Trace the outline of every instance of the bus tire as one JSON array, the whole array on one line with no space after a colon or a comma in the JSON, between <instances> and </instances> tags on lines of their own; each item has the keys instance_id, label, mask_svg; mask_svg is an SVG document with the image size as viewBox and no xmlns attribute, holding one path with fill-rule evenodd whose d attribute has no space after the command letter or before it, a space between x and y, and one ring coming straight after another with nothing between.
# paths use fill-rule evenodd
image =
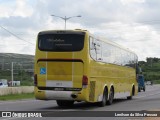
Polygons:
<instances>
[{"instance_id":1,"label":"bus tire","mask_svg":"<svg viewBox=\"0 0 160 120\"><path fill-rule=\"evenodd\" d=\"M133 85L132 90L132 92L130 96L127 97L128 100L131 100L133 97L135 93L135 89Z\"/></svg>"},{"instance_id":2,"label":"bus tire","mask_svg":"<svg viewBox=\"0 0 160 120\"><path fill-rule=\"evenodd\" d=\"M145 87L143 87L143 91L145 92Z\"/></svg>"},{"instance_id":3,"label":"bus tire","mask_svg":"<svg viewBox=\"0 0 160 120\"><path fill-rule=\"evenodd\" d=\"M139 86L138 88L138 92L141 92L141 88Z\"/></svg>"},{"instance_id":4,"label":"bus tire","mask_svg":"<svg viewBox=\"0 0 160 120\"><path fill-rule=\"evenodd\" d=\"M61 107L68 107L73 106L74 102L73 100L56 100L58 106Z\"/></svg>"},{"instance_id":5,"label":"bus tire","mask_svg":"<svg viewBox=\"0 0 160 120\"><path fill-rule=\"evenodd\" d=\"M103 96L102 101L101 101L97 104L101 107L104 107L106 105L108 94L106 87L103 92Z\"/></svg>"},{"instance_id":6,"label":"bus tire","mask_svg":"<svg viewBox=\"0 0 160 120\"><path fill-rule=\"evenodd\" d=\"M109 97L107 101L107 105L111 105L113 103L114 95L114 91L113 87L110 88Z\"/></svg>"}]
</instances>

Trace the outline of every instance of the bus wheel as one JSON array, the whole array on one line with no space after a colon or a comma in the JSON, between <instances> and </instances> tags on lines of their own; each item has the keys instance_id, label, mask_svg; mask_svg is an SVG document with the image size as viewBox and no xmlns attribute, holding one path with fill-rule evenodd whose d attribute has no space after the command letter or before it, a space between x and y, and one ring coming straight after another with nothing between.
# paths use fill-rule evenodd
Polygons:
<instances>
[{"instance_id":1,"label":"bus wheel","mask_svg":"<svg viewBox=\"0 0 160 120\"><path fill-rule=\"evenodd\" d=\"M145 92L145 87L143 87L143 91Z\"/></svg>"},{"instance_id":2,"label":"bus wheel","mask_svg":"<svg viewBox=\"0 0 160 120\"><path fill-rule=\"evenodd\" d=\"M138 92L141 92L141 90L139 86L138 88Z\"/></svg>"},{"instance_id":3,"label":"bus wheel","mask_svg":"<svg viewBox=\"0 0 160 120\"><path fill-rule=\"evenodd\" d=\"M102 107L104 107L106 105L107 99L108 94L106 89L104 89L102 101L100 103L99 101L99 106Z\"/></svg>"},{"instance_id":4,"label":"bus wheel","mask_svg":"<svg viewBox=\"0 0 160 120\"><path fill-rule=\"evenodd\" d=\"M134 95L135 90L133 86L131 96L128 96L127 99L130 100L131 100Z\"/></svg>"},{"instance_id":5,"label":"bus wheel","mask_svg":"<svg viewBox=\"0 0 160 120\"><path fill-rule=\"evenodd\" d=\"M111 105L113 101L114 97L114 91L112 87L110 89L109 97L107 103L107 105Z\"/></svg>"},{"instance_id":6,"label":"bus wheel","mask_svg":"<svg viewBox=\"0 0 160 120\"><path fill-rule=\"evenodd\" d=\"M68 107L73 105L74 103L74 101L70 100L56 100L58 106L63 107Z\"/></svg>"}]
</instances>

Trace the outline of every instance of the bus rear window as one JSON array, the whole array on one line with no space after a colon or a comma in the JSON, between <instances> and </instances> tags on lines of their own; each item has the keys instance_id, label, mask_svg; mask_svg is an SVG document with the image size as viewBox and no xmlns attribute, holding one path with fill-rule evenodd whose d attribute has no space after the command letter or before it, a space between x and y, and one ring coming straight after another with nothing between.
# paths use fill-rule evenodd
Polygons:
<instances>
[{"instance_id":1,"label":"bus rear window","mask_svg":"<svg viewBox=\"0 0 160 120\"><path fill-rule=\"evenodd\" d=\"M78 51L82 50L84 45L84 34L43 34L38 36L38 46L40 50L45 51L53 51L57 52Z\"/></svg>"}]
</instances>

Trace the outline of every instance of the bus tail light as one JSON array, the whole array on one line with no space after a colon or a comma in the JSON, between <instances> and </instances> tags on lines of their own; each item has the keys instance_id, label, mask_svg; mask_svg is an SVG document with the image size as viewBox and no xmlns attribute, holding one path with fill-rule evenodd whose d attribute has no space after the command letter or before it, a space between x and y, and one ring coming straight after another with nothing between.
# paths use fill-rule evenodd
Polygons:
<instances>
[{"instance_id":1,"label":"bus tail light","mask_svg":"<svg viewBox=\"0 0 160 120\"><path fill-rule=\"evenodd\" d=\"M88 84L88 77L84 75L83 74L82 83L83 88L86 88Z\"/></svg>"},{"instance_id":2,"label":"bus tail light","mask_svg":"<svg viewBox=\"0 0 160 120\"><path fill-rule=\"evenodd\" d=\"M37 74L35 74L34 77L34 86L37 86Z\"/></svg>"}]
</instances>

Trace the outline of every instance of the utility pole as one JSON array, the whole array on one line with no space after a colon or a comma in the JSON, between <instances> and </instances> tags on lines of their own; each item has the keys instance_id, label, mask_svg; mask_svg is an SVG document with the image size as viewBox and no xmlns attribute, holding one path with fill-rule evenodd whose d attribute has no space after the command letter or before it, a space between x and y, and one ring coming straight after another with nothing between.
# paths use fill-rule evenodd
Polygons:
<instances>
[{"instance_id":1,"label":"utility pole","mask_svg":"<svg viewBox=\"0 0 160 120\"><path fill-rule=\"evenodd\" d=\"M13 66L14 62L12 62L11 65L11 79L12 85L13 87L13 82L14 78L13 74L14 70L13 72Z\"/></svg>"}]
</instances>

